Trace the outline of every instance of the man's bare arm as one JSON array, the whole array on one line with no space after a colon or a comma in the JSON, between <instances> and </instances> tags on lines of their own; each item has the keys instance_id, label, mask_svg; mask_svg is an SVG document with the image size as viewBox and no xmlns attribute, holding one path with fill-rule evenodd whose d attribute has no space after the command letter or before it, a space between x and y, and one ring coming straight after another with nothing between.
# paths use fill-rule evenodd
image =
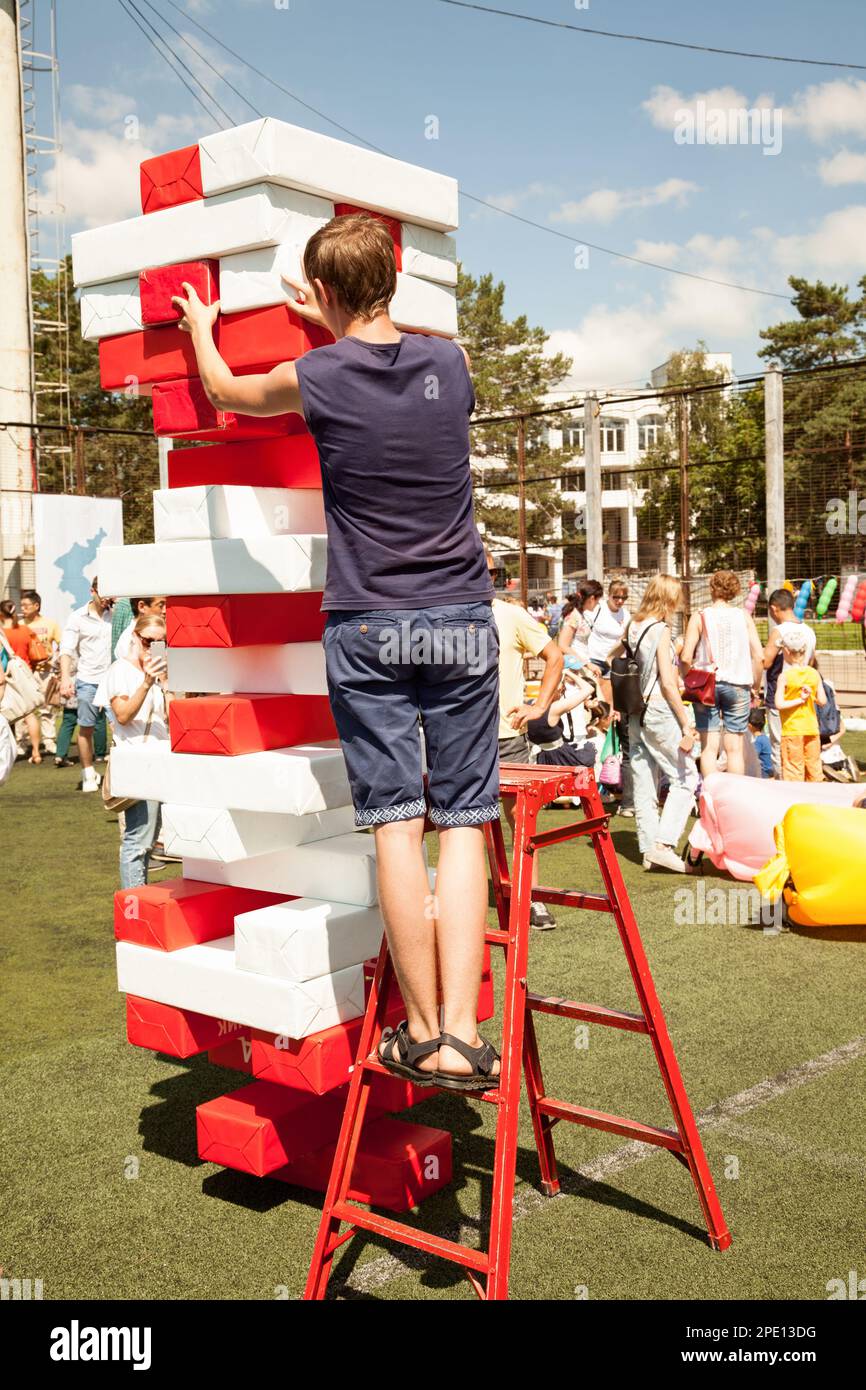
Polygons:
<instances>
[{"instance_id":1,"label":"man's bare arm","mask_svg":"<svg viewBox=\"0 0 866 1390\"><path fill-rule=\"evenodd\" d=\"M294 412L302 415L302 404L295 363L289 362L280 364L267 373L236 376L222 358L213 340L213 326L219 311L219 304L204 305L191 285L184 282L186 297L176 295L173 300L184 314L180 327L191 335L201 381L210 402L217 409L264 417Z\"/></svg>"}]
</instances>

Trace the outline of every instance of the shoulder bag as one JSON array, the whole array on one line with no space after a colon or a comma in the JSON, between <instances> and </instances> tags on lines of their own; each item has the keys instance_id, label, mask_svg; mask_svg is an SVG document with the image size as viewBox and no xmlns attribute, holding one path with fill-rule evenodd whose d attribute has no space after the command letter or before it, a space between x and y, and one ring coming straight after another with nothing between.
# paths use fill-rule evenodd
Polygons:
<instances>
[{"instance_id":1,"label":"shoulder bag","mask_svg":"<svg viewBox=\"0 0 866 1390\"><path fill-rule=\"evenodd\" d=\"M24 660L16 655L1 630L0 639L8 655L5 672L6 680L0 696L0 713L12 724L40 707L43 702L42 690L32 670Z\"/></svg>"},{"instance_id":2,"label":"shoulder bag","mask_svg":"<svg viewBox=\"0 0 866 1390\"><path fill-rule=\"evenodd\" d=\"M706 653L711 665L707 667L690 669L684 676L684 684L683 701L712 707L715 703L716 675L717 668L714 663L708 635L704 610L701 611L702 634Z\"/></svg>"}]
</instances>

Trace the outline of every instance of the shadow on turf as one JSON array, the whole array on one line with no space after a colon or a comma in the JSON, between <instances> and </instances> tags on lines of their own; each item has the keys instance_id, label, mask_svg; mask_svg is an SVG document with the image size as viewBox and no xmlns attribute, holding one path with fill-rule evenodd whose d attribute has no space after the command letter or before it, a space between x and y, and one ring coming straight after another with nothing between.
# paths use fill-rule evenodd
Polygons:
<instances>
[{"instance_id":1,"label":"shadow on turf","mask_svg":"<svg viewBox=\"0 0 866 1390\"><path fill-rule=\"evenodd\" d=\"M451 1238L480 1243L486 1236L490 1210L494 1144L492 1136L481 1132L484 1117L465 1098L439 1095L403 1114L406 1119L450 1128L454 1142L454 1179L449 1187L426 1202L422 1209L399 1215L400 1220ZM227 1075L233 1086L244 1083L242 1076L213 1065L201 1057L191 1059L185 1069L157 1082L150 1090L161 1102L142 1111L141 1126L145 1149L190 1167L205 1166L196 1153L194 1106L225 1092ZM378 1300L389 1295L356 1290L347 1286L362 1254L370 1247L398 1257L409 1272L419 1270L422 1286L440 1290L463 1284L464 1275L445 1261L425 1261L418 1253L361 1234L346 1246L337 1261L329 1296L346 1300ZM284 1206L300 1205L318 1212L323 1194L226 1169L203 1175L203 1195L260 1214ZM560 1174L563 1196L595 1202L672 1228L705 1243L704 1228L602 1182L588 1180L574 1169L561 1163ZM535 1150L521 1147L517 1156L517 1179L532 1189L538 1188L538 1165ZM474 1191L471 1205L481 1207L481 1215L467 1215L461 1205L460 1195L476 1183L480 1189L480 1204ZM694 1197L684 1173L684 1203ZM177 1058L159 1057L176 1068ZM516 1238L519 1251L519 1226Z\"/></svg>"}]
</instances>

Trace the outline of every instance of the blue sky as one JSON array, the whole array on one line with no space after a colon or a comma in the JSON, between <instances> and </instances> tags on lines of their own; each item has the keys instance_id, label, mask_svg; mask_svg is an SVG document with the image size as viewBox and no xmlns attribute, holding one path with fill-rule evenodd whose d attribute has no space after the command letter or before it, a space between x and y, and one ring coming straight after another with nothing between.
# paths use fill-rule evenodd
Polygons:
<instances>
[{"instance_id":1,"label":"blue sky","mask_svg":"<svg viewBox=\"0 0 866 1390\"><path fill-rule=\"evenodd\" d=\"M631 265L590 250L587 267L576 269L574 247L584 239L723 280L784 292L791 272L855 285L866 269L866 73L749 60L590 37L461 10L430 0L287 0L179 0L184 10L304 100L396 156L453 174L463 188L567 234L563 241L462 200L458 246L465 266L476 275L490 270L507 284L507 311L545 327L554 345L573 355L577 380L594 385L641 383L669 351L705 339L712 350L732 352L740 374L757 368L758 330L791 312L787 304ZM60 8L61 97L65 151L61 181L70 232L136 213L138 162L149 154L191 142L215 127L114 0L65 1ZM593 0L579 10L572 0L502 0L503 6L552 19L717 46L853 61L866 57L866 9L861 0L780 0L697 6L684 0ZM772 157L754 145L677 144L674 111L695 109L701 99L712 109L760 105L782 111L782 149ZM153 2L263 112L334 135L340 132L246 70L162 0ZM210 74L206 82L236 123L254 118L251 109ZM194 72L204 71L200 60L172 34L169 39ZM424 138L429 116L438 118L438 140ZM145 0L135 2L161 28Z\"/></svg>"}]
</instances>

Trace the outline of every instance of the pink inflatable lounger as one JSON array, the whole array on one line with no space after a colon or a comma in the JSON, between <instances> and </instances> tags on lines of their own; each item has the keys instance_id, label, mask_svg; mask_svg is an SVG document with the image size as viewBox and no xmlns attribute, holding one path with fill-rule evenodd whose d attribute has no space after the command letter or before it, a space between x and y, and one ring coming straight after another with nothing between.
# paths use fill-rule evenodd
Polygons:
<instances>
[{"instance_id":1,"label":"pink inflatable lounger","mask_svg":"<svg viewBox=\"0 0 866 1390\"><path fill-rule=\"evenodd\" d=\"M866 791L862 784L850 784L789 782L723 773L714 773L704 781L699 803L699 819L688 838L690 846L705 853L716 867L726 871L736 879L750 881L775 853L774 829L791 806L802 803L849 807Z\"/></svg>"}]
</instances>

